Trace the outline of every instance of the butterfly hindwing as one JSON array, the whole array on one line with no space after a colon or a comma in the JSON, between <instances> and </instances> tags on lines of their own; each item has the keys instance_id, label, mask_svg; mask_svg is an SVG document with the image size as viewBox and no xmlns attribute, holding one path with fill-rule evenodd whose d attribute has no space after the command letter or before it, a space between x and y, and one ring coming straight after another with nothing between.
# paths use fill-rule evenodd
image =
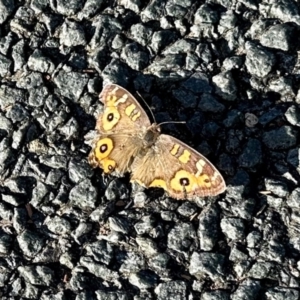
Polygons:
<instances>
[{"instance_id":1,"label":"butterfly hindwing","mask_svg":"<svg viewBox=\"0 0 300 300\"><path fill-rule=\"evenodd\" d=\"M115 84L108 84L103 89L99 97L101 102L104 104L103 112L99 115L96 126L96 129L99 133L94 142L93 148L89 156L89 162L94 167L101 167L105 173L111 173L115 171L119 174L123 174L130 171L130 166L133 159L137 154L142 146L142 137L141 132L147 129L151 125L148 116L134 97L127 91L123 88Z\"/></svg>"}]
</instances>

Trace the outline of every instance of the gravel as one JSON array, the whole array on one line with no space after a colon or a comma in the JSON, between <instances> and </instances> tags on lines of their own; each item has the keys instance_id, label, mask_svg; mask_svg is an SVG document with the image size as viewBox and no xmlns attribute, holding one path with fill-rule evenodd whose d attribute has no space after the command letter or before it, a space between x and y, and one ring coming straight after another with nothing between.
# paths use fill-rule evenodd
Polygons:
<instances>
[{"instance_id":1,"label":"gravel","mask_svg":"<svg viewBox=\"0 0 300 300\"><path fill-rule=\"evenodd\" d=\"M300 299L300 187L300 151L299 142L300 108L299 54L300 8L297 2L292 0L269 1L226 1L156 0L152 1L130 0L109 1L99 0L0 0L0 298L4 300L15 299L92 299L122 300L165 299L237 300L242 299ZM166 124L161 130L184 141L208 157L222 173L227 184L226 193L214 198L179 201L169 198L160 190L145 189L129 182L129 175L119 178L103 175L100 169L93 170L86 161L90 148L88 141L95 127L95 119L102 108L97 96L106 82L116 83L128 89L143 105L147 102L158 122L185 120L186 124ZM136 91L146 100L141 100Z\"/></svg>"}]
</instances>

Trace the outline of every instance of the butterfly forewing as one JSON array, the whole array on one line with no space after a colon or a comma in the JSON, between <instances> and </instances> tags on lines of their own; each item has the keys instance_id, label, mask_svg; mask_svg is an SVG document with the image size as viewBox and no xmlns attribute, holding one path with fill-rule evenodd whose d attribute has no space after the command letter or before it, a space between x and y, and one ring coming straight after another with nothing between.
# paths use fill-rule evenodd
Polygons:
<instances>
[{"instance_id":1,"label":"butterfly forewing","mask_svg":"<svg viewBox=\"0 0 300 300\"><path fill-rule=\"evenodd\" d=\"M162 134L158 138L153 148L149 150L145 156L136 158L132 166L132 180L143 183L147 187L160 187L165 189L173 198L180 199L191 199L197 196L214 196L224 192L226 186L223 178L217 169L202 155L187 145L171 136Z\"/></svg>"},{"instance_id":2,"label":"butterfly forewing","mask_svg":"<svg viewBox=\"0 0 300 300\"><path fill-rule=\"evenodd\" d=\"M127 91L123 88L114 84L110 84L105 86L99 97L101 102L104 104L104 111L99 117L97 121L96 129L103 133L113 132L114 133L136 134L136 135L140 134L141 130L145 130L147 128L151 125L149 118L144 110L133 96Z\"/></svg>"}]
</instances>

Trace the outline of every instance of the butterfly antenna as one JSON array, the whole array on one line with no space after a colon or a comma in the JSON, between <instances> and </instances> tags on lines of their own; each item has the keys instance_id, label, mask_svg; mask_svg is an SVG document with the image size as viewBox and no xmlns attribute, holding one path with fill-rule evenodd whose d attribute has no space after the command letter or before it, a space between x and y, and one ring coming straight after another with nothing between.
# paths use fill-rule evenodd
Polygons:
<instances>
[{"instance_id":1,"label":"butterfly antenna","mask_svg":"<svg viewBox=\"0 0 300 300\"><path fill-rule=\"evenodd\" d=\"M139 95L139 96L144 102L151 114L153 119L154 123L156 123L156 120L151 108L150 107L148 104L138 91L135 92Z\"/></svg>"},{"instance_id":2,"label":"butterfly antenna","mask_svg":"<svg viewBox=\"0 0 300 300\"><path fill-rule=\"evenodd\" d=\"M158 126L160 126L166 124L186 124L186 121L167 121L163 122L157 125Z\"/></svg>"}]
</instances>

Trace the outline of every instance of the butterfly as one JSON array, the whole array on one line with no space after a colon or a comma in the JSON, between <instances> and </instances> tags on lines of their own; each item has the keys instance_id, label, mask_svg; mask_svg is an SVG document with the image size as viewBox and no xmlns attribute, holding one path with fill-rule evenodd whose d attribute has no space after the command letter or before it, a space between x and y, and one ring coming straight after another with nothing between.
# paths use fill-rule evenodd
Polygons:
<instances>
[{"instance_id":1,"label":"butterfly","mask_svg":"<svg viewBox=\"0 0 300 300\"><path fill-rule=\"evenodd\" d=\"M198 196L215 196L225 191L226 185L222 176L208 159L181 141L169 135L161 134L160 124L151 123L146 113L135 98L124 88L115 84L106 84L100 94L100 100L104 105L103 111L99 116L96 123L97 136L92 143L92 149L89 155L89 162L93 168L100 167L107 174L115 173L122 175L127 172L131 173L131 181L148 188L153 187L163 188L172 198L183 200L188 199L193 199Z\"/></svg>"}]
</instances>

